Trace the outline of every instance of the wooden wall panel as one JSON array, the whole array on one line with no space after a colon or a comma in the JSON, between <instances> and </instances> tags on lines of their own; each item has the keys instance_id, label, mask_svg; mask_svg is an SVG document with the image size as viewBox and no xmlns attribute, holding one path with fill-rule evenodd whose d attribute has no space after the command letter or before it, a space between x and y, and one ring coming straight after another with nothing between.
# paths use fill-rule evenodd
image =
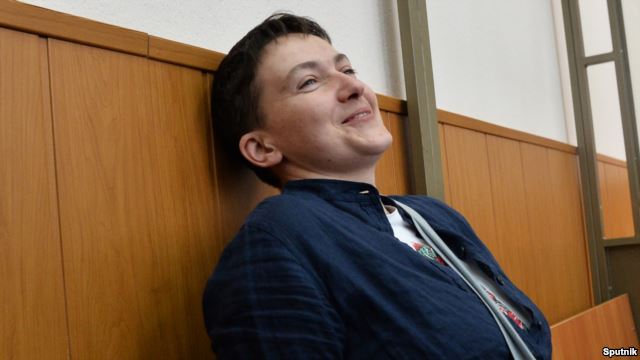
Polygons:
<instances>
[{"instance_id":1,"label":"wooden wall panel","mask_svg":"<svg viewBox=\"0 0 640 360\"><path fill-rule=\"evenodd\" d=\"M590 279L588 268L588 253L584 235L582 218L576 214L581 214L577 161L574 155L536 145L520 143L523 168L524 187L526 195L527 216L531 240L530 255L534 260L535 272L528 270L538 278L538 292L535 299L537 304L547 316L550 323L555 323L591 306Z\"/></svg>"},{"instance_id":2,"label":"wooden wall panel","mask_svg":"<svg viewBox=\"0 0 640 360\"><path fill-rule=\"evenodd\" d=\"M603 347L614 349L623 347L627 348L632 347L639 348L638 336L634 325L628 295L623 295L583 312L551 327L552 337L553 359L558 360L573 359L580 360L603 359Z\"/></svg>"},{"instance_id":3,"label":"wooden wall panel","mask_svg":"<svg viewBox=\"0 0 640 360\"><path fill-rule=\"evenodd\" d=\"M533 261L528 264L537 270L538 283L544 280L544 289L539 285L535 296L537 306L546 314L553 314L556 307L565 300L555 294L563 293L563 276L557 276L558 266L562 266L562 257L550 255L562 253L563 244L561 234L556 232L563 230L558 226L564 220L557 217L557 212L552 201L540 201L548 198L551 194L551 182L546 148L535 145L520 143L521 166L525 197L523 203L526 210L527 229L531 247L523 250L528 252ZM552 323L560 319L549 318L548 321ZM528 270L525 265L522 270Z\"/></svg>"},{"instance_id":4,"label":"wooden wall panel","mask_svg":"<svg viewBox=\"0 0 640 360\"><path fill-rule=\"evenodd\" d=\"M437 114L438 121L443 124L471 130L486 134L490 134L508 139L520 141L562 151L573 154L577 154L576 147L568 144L520 131L508 128L470 117L438 109Z\"/></svg>"},{"instance_id":5,"label":"wooden wall panel","mask_svg":"<svg viewBox=\"0 0 640 360\"><path fill-rule=\"evenodd\" d=\"M589 258L588 243L585 232L580 185L578 160L575 155L560 151L548 150L549 170L551 185L550 198L554 208L554 219L551 223L555 228L553 241L560 245L560 250L555 253L553 260L557 267L556 277L562 278L557 280L557 289L562 289L566 296L556 296L555 301L554 313L550 315L555 322L574 314L593 305L593 295L591 285L591 275L589 265Z\"/></svg>"},{"instance_id":6,"label":"wooden wall panel","mask_svg":"<svg viewBox=\"0 0 640 360\"><path fill-rule=\"evenodd\" d=\"M486 136L481 133L444 124L444 135L446 150L450 199L450 204L464 215L473 227L477 234L496 256L503 253L496 239L496 224L494 223L493 200L486 141Z\"/></svg>"},{"instance_id":7,"label":"wooden wall panel","mask_svg":"<svg viewBox=\"0 0 640 360\"><path fill-rule=\"evenodd\" d=\"M409 163L409 154L408 139L406 131L407 127L407 117L389 111L388 115L391 133L393 137L392 151L394 166L395 180L395 189L392 193L402 195L410 193L411 185L411 179Z\"/></svg>"},{"instance_id":8,"label":"wooden wall panel","mask_svg":"<svg viewBox=\"0 0 640 360\"><path fill-rule=\"evenodd\" d=\"M68 355L68 335L65 311L62 259L60 242L51 122L50 96L48 79L46 41L34 36L0 28L0 280L2 287L0 294L0 359L66 359Z\"/></svg>"},{"instance_id":9,"label":"wooden wall panel","mask_svg":"<svg viewBox=\"0 0 640 360\"><path fill-rule=\"evenodd\" d=\"M396 178L394 162L393 145L391 145L382 155L378 161L375 171L376 186L381 194L395 194L394 190L396 189ZM391 128L389 114L387 111L381 111L382 120L388 130L391 132ZM394 135L394 141L396 141L396 137Z\"/></svg>"},{"instance_id":10,"label":"wooden wall panel","mask_svg":"<svg viewBox=\"0 0 640 360\"><path fill-rule=\"evenodd\" d=\"M376 167L376 186L381 194L389 195L394 194L408 194L410 190L408 158L408 153L405 130L405 124L406 118L387 111L381 110L381 114L385 125L393 137L393 143L383 154L379 160Z\"/></svg>"},{"instance_id":11,"label":"wooden wall panel","mask_svg":"<svg viewBox=\"0 0 640 360\"><path fill-rule=\"evenodd\" d=\"M451 195L450 191L448 170L447 157L446 144L444 136L444 125L440 123L438 125L440 145L441 151L441 157L442 169L445 200L447 203L451 203Z\"/></svg>"},{"instance_id":12,"label":"wooden wall panel","mask_svg":"<svg viewBox=\"0 0 640 360\"><path fill-rule=\"evenodd\" d=\"M551 324L585 309L591 305L591 290L587 246L583 230L582 211L576 155L554 147L548 147L544 142L534 145L524 141L509 139L444 123L443 128L444 163L447 176L449 203L467 217L479 236L490 249L511 279L542 309Z\"/></svg>"},{"instance_id":13,"label":"wooden wall panel","mask_svg":"<svg viewBox=\"0 0 640 360\"><path fill-rule=\"evenodd\" d=\"M604 233L607 238L622 237L631 237L635 235L634 227L628 173L627 167L611 166L606 166L605 170L608 186L614 190L610 192L611 200L615 207L612 217L612 221L604 223L611 223L613 228L610 233L608 231Z\"/></svg>"},{"instance_id":14,"label":"wooden wall panel","mask_svg":"<svg viewBox=\"0 0 640 360\"><path fill-rule=\"evenodd\" d=\"M202 72L159 63L142 58L50 39L50 53L56 151L59 178L60 210L72 356L79 359L196 358L211 358L201 316L201 290L215 262L215 253L221 239L217 218L216 178L214 173L208 118L206 78Z\"/></svg>"},{"instance_id":15,"label":"wooden wall panel","mask_svg":"<svg viewBox=\"0 0 640 360\"><path fill-rule=\"evenodd\" d=\"M632 237L634 234L634 229L630 191L628 179L628 172L625 164L617 164L599 160L598 163L599 187L601 202L604 238L611 239L626 237Z\"/></svg>"},{"instance_id":16,"label":"wooden wall panel","mask_svg":"<svg viewBox=\"0 0 640 360\"><path fill-rule=\"evenodd\" d=\"M148 44L148 57L167 62L194 67L198 69L214 70L217 69L225 54L223 54L197 47L149 35Z\"/></svg>"},{"instance_id":17,"label":"wooden wall panel","mask_svg":"<svg viewBox=\"0 0 640 360\"><path fill-rule=\"evenodd\" d=\"M488 135L487 140L487 149L489 162L496 229L496 241L501 251L496 254L504 270L521 289L532 298L537 299L541 289L542 279L538 276L532 276L531 270L538 268L535 260L536 247L532 240L531 230L529 224L523 174L523 167L519 141Z\"/></svg>"},{"instance_id":18,"label":"wooden wall panel","mask_svg":"<svg viewBox=\"0 0 640 360\"><path fill-rule=\"evenodd\" d=\"M607 233L607 229L612 227L609 225L607 225L607 220L611 221L611 217L607 214L611 214L612 207L609 198L609 189L607 185L607 180L605 172L605 164L600 161L597 162L598 182L598 187L600 199L600 208L601 210L600 215L600 219L603 229L602 228L604 238L607 238L607 235L612 235Z\"/></svg>"}]
</instances>

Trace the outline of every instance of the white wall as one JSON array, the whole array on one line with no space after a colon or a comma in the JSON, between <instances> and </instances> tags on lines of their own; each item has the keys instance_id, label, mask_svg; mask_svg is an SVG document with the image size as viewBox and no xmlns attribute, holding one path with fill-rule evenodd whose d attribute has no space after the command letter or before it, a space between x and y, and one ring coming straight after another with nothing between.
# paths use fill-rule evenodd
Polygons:
<instances>
[{"instance_id":1,"label":"white wall","mask_svg":"<svg viewBox=\"0 0 640 360\"><path fill-rule=\"evenodd\" d=\"M598 153L606 155L622 160L626 160L619 97L614 63L610 62L588 66L587 71L590 100L596 149ZM589 56L612 52L612 45L607 0L578 0L581 21L585 54ZM633 21L625 21L626 26L637 27ZM635 46L633 36L627 41L632 48Z\"/></svg>"},{"instance_id":2,"label":"white wall","mask_svg":"<svg viewBox=\"0 0 640 360\"><path fill-rule=\"evenodd\" d=\"M317 21L328 31L336 48L349 56L360 77L378 93L405 98L398 18L395 0L334 0L312 1L286 0L181 0L26 0L20 0L23 2L98 21L144 32L160 37L217 51L227 53L236 41L272 13L283 10L310 17Z\"/></svg>"},{"instance_id":3,"label":"white wall","mask_svg":"<svg viewBox=\"0 0 640 360\"><path fill-rule=\"evenodd\" d=\"M592 120L597 153L613 157L622 160L626 160L620 103L619 95L614 62L608 62L587 66L587 73Z\"/></svg>"},{"instance_id":4,"label":"white wall","mask_svg":"<svg viewBox=\"0 0 640 360\"><path fill-rule=\"evenodd\" d=\"M562 9L562 0L551 0L554 22L556 45L559 66L565 117L565 124L567 135L567 142L572 145L577 146L577 133L575 123L575 113L573 107L573 100L568 57L568 52L566 44L566 35L564 29L564 21Z\"/></svg>"},{"instance_id":5,"label":"white wall","mask_svg":"<svg viewBox=\"0 0 640 360\"><path fill-rule=\"evenodd\" d=\"M435 82L437 107L508 127L566 142L567 135L551 4L550 0L454 0L427 0L428 15Z\"/></svg>"},{"instance_id":6,"label":"white wall","mask_svg":"<svg viewBox=\"0 0 640 360\"><path fill-rule=\"evenodd\" d=\"M437 107L504 126L562 141L567 141L550 0L426 0L428 5ZM349 56L359 72L359 76L377 92L401 98L405 97L396 0L327 0L323 1L277 0L185 0L181 1L161 0L22 0L24 2L99 21L145 32L153 35L226 53L235 42L256 24L275 11L284 10L312 17L328 30L337 48Z\"/></svg>"}]
</instances>

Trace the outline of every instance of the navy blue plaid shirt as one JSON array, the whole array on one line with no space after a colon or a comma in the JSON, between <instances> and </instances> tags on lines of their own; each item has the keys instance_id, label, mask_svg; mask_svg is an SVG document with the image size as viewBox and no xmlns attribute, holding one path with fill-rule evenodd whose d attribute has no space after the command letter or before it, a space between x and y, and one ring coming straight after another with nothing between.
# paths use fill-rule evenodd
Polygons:
<instances>
[{"instance_id":1,"label":"navy blue plaid shirt","mask_svg":"<svg viewBox=\"0 0 640 360\"><path fill-rule=\"evenodd\" d=\"M203 300L205 323L214 350L220 359L316 359L507 359L511 357L503 336L491 315L479 299L450 268L424 257L396 239L380 202L389 203L372 185L336 180L300 180L288 182L280 195L265 200L251 213L237 235L225 249L213 274L207 283ZM393 197L410 206L422 215L459 258L468 261L475 261L514 303L522 307L533 321L527 329L516 328L536 358L548 360L551 356L550 330L543 314L508 278L462 216L440 201L423 196Z\"/></svg>"}]
</instances>

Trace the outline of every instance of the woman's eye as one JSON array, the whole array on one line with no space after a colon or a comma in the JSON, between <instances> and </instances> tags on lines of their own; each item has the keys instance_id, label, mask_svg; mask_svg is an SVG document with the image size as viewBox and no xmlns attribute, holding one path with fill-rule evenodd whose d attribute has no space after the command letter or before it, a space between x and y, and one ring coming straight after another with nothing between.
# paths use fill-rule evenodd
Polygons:
<instances>
[{"instance_id":1,"label":"woman's eye","mask_svg":"<svg viewBox=\"0 0 640 360\"><path fill-rule=\"evenodd\" d=\"M308 86L315 84L317 82L316 79L309 79L305 81L299 86L299 89L302 89Z\"/></svg>"},{"instance_id":2,"label":"woman's eye","mask_svg":"<svg viewBox=\"0 0 640 360\"><path fill-rule=\"evenodd\" d=\"M351 68L346 68L348 69L343 70L343 74L344 73L348 75L355 75L357 73L355 69Z\"/></svg>"}]
</instances>

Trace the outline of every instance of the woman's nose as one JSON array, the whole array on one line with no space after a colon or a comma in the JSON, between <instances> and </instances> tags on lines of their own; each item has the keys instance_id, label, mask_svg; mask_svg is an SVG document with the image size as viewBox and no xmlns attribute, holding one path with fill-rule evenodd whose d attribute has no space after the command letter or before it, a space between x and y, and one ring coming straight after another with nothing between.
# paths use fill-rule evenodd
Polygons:
<instances>
[{"instance_id":1,"label":"woman's nose","mask_svg":"<svg viewBox=\"0 0 640 360\"><path fill-rule=\"evenodd\" d=\"M345 102L352 99L361 97L365 89L365 85L358 79L353 75L345 74L340 72L339 78L338 101Z\"/></svg>"}]
</instances>

